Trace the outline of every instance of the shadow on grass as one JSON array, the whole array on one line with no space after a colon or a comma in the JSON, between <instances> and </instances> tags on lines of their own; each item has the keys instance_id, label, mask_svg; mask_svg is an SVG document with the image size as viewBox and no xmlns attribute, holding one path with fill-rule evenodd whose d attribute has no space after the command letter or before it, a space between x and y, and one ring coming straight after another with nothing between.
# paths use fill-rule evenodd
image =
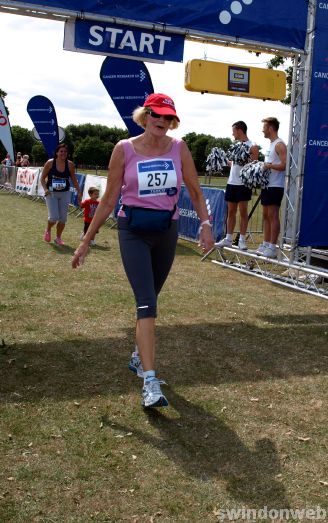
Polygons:
<instances>
[{"instance_id":1,"label":"shadow on grass","mask_svg":"<svg viewBox=\"0 0 328 523\"><path fill-rule=\"evenodd\" d=\"M183 243L180 241L177 245L176 251L176 255L179 256L193 256L197 255L201 256L201 252L198 248L196 243L191 243L187 244L187 242Z\"/></svg>"},{"instance_id":2,"label":"shadow on grass","mask_svg":"<svg viewBox=\"0 0 328 523\"><path fill-rule=\"evenodd\" d=\"M96 245L92 246L92 251L107 251L111 250L111 247L110 246L106 246L95 244Z\"/></svg>"},{"instance_id":3,"label":"shadow on grass","mask_svg":"<svg viewBox=\"0 0 328 523\"><path fill-rule=\"evenodd\" d=\"M55 244L51 244L51 246L55 252L61 255L66 255L73 256L73 255L79 244L79 241L77 241L75 246L73 247L69 245L66 244L62 246L58 246ZM111 249L110 246L95 245L90 248L90 251L108 251Z\"/></svg>"},{"instance_id":4,"label":"shadow on grass","mask_svg":"<svg viewBox=\"0 0 328 523\"><path fill-rule=\"evenodd\" d=\"M261 316L261 320L262 319L276 325L298 325L298 324L302 325L306 324L315 325L325 325L328 330L328 315L297 315L287 314L282 316Z\"/></svg>"},{"instance_id":5,"label":"shadow on grass","mask_svg":"<svg viewBox=\"0 0 328 523\"><path fill-rule=\"evenodd\" d=\"M59 246L53 243L51 243L52 250L59 254L64 255L68 255L72 256L78 245L75 247L74 248L69 245L65 244L66 245Z\"/></svg>"},{"instance_id":6,"label":"shadow on grass","mask_svg":"<svg viewBox=\"0 0 328 523\"><path fill-rule=\"evenodd\" d=\"M303 324L296 327L291 316L288 324L281 328L282 317L270 317L270 327L257 327L245 323L173 325L157 328L158 373L170 383L178 382L182 386L217 385L222 383L251 382L267 380L274 378L285 379L291 376L308 376L328 373L328 353L326 325L322 325L322 316L304 315ZM83 397L91 397L95 394L109 395L126 393L136 388L134 376L126 369L133 342L133 330L128 328L128 336L99 339L71 338L68 333L66 340L46 343L0 346L0 365L2 372L0 383L0 396L7 401L37 401L42 397L57 399Z\"/></svg>"},{"instance_id":7,"label":"shadow on grass","mask_svg":"<svg viewBox=\"0 0 328 523\"><path fill-rule=\"evenodd\" d=\"M214 323L183 325L159 326L157 331L159 370L169 383L196 388L203 386L288 378L328 373L328 354L325 316L304 315L302 325L299 317L290 315L286 325L286 316L267 316L268 326L257 327L246 323ZM113 430L122 428L138 437L141 443L158 448L190 475L204 482L217 479L225 481L228 492L238 501L260 507L289 508L284 485L276 479L280 466L274 443L269 439L260 439L250 449L219 415L215 416L202 403L202 397L196 405L169 388L168 397L171 405L179 416L171 418L169 412L147 412L150 425L156 428L156 436L134 427L126 427L115 422L114 427L105 416L103 422ZM78 339L67 336L67 340L50 343L5 345L0 346L0 366L2 374L0 384L0 401L15 404L33 402L89 399L100 396L115 397L133 392L139 393L142 383L126 368L133 343L133 331L129 328L120 341L117 336L104 339Z\"/></svg>"},{"instance_id":8,"label":"shadow on grass","mask_svg":"<svg viewBox=\"0 0 328 523\"><path fill-rule=\"evenodd\" d=\"M233 430L219 418L211 414L201 407L192 403L170 389L168 394L170 405L178 412L178 418L171 418L167 416L165 411L161 411L149 409L144 411L151 425L155 428L158 435L154 436L148 432L125 426L116 422L112 423L105 415L102 419L103 423L112 430L131 432L139 439L141 445L151 445L166 455L174 464L179 466L188 474L204 482L220 479L226 482L227 491L238 501L260 507L267 506L271 508L288 508L289 504L286 498L286 492L283 484L275 479L281 470L277 450L273 442L268 438L257 440L254 449L248 448Z\"/></svg>"}]
</instances>

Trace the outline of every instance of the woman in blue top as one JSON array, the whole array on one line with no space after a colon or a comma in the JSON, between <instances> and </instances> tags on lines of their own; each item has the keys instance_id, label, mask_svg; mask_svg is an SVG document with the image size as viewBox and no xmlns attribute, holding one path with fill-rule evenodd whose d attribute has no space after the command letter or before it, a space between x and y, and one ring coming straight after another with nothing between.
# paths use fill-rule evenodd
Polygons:
<instances>
[{"instance_id":1,"label":"woman in blue top","mask_svg":"<svg viewBox=\"0 0 328 523\"><path fill-rule=\"evenodd\" d=\"M54 242L58 245L64 245L61 236L66 224L69 205L71 197L70 192L70 178L74 186L77 191L79 203L81 202L82 194L77 179L73 162L67 159L68 153L68 149L66 145L62 143L56 147L54 158L49 160L45 163L41 177L41 183L44 188L48 213L48 221L46 230L45 230L43 239L47 242L51 242L51 228L56 224L57 234Z\"/></svg>"}]
</instances>

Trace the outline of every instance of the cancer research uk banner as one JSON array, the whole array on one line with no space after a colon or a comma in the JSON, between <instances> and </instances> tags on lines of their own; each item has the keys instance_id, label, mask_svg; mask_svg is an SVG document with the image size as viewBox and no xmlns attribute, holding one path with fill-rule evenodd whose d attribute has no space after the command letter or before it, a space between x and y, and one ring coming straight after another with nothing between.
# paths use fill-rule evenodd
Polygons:
<instances>
[{"instance_id":1,"label":"cancer research uk banner","mask_svg":"<svg viewBox=\"0 0 328 523\"><path fill-rule=\"evenodd\" d=\"M101 80L117 109L129 132L130 136L136 136L142 133L143 129L132 120L132 112L138 106L142 106L145 100L153 91L153 87L150 75L147 68L143 62L119 58L107 57L104 61L101 68L100 75Z\"/></svg>"},{"instance_id":2,"label":"cancer research uk banner","mask_svg":"<svg viewBox=\"0 0 328 523\"><path fill-rule=\"evenodd\" d=\"M203 195L205 200L210 221L213 228L213 234L215 241L219 241L223 235L225 226L226 210L226 203L224 197L225 192L222 190L202 186ZM188 190L185 186L182 186L178 201L179 215L179 219L178 232L180 237L195 240L197 239L200 222L196 212L193 207Z\"/></svg>"},{"instance_id":3,"label":"cancer research uk banner","mask_svg":"<svg viewBox=\"0 0 328 523\"><path fill-rule=\"evenodd\" d=\"M312 68L311 87L309 110L308 129L304 176L300 231L298 244L302 246L321 247L328 247L328 48L327 44L328 24L328 2L317 2L316 19L316 28L314 38L314 52Z\"/></svg>"},{"instance_id":4,"label":"cancer research uk banner","mask_svg":"<svg viewBox=\"0 0 328 523\"><path fill-rule=\"evenodd\" d=\"M49 158L53 158L56 147L59 143L59 133L55 109L51 101L44 96L38 95L30 99L27 106L27 111L37 131Z\"/></svg>"},{"instance_id":5,"label":"cancer research uk banner","mask_svg":"<svg viewBox=\"0 0 328 523\"><path fill-rule=\"evenodd\" d=\"M308 7L310 2L306 0L241 0L237 1L225 0L187 0L176 2L145 0L132 1L128 0L121 0L117 2L94 0L27 0L23 4L44 6L48 8L55 7L68 11L75 17L77 14L95 20L97 15L116 18L121 23L138 22L140 27L147 24L161 25L164 34L171 29L182 29L186 34L202 32L205 36L209 34L221 38L225 36L235 39L267 43L282 46L289 49L304 49L306 36ZM326 5L328 2L319 2ZM9 2L14 5L15 1ZM18 5L22 3L17 0Z\"/></svg>"}]
</instances>

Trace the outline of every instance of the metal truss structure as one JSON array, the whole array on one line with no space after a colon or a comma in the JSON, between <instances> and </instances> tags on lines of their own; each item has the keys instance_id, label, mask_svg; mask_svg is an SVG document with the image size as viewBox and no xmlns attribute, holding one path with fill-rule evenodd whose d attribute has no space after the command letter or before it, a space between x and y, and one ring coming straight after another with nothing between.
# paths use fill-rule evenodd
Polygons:
<instances>
[{"instance_id":1,"label":"metal truss structure","mask_svg":"<svg viewBox=\"0 0 328 523\"><path fill-rule=\"evenodd\" d=\"M320 297L328 299L328 251L298 246L303 188L305 156L306 150L311 78L313 53L313 39L315 24L316 0L309 0L309 7L306 52L294 56L293 83L291 97L291 109L286 172L285 199L281 212L282 220L282 227L279 253L277 259L269 259L258 255L252 250L245 252L233 247L220 249L216 247L201 259L205 260L214 252L215 256L212 262L231 269L300 291ZM320 263L314 265L317 259Z\"/></svg>"},{"instance_id":2,"label":"metal truss structure","mask_svg":"<svg viewBox=\"0 0 328 523\"><path fill-rule=\"evenodd\" d=\"M293 83L291 97L291 109L286 174L285 197L282 209L282 214L281 249L285 245L289 247L289 255L291 263L296 262L303 256L298 247L298 243L300 228L301 207L303 194L304 168L307 139L307 133L310 95L310 85L312 68L313 50L313 37L315 25L315 20L316 0L311 0L309 3L308 25L306 47L306 53L302 55L296 55L294 60Z\"/></svg>"},{"instance_id":3,"label":"metal truss structure","mask_svg":"<svg viewBox=\"0 0 328 523\"><path fill-rule=\"evenodd\" d=\"M232 269L253 276L299 291L323 298L328 299L328 270L323 270L319 268L311 267L302 263L296 263L291 264L288 255L283 251L280 252L280 259L272 259L259 255L254 251L242 251L237 248L231 247L220 248L216 247L204 256L201 261L205 260L214 253L215 257L211 262L226 268Z\"/></svg>"}]
</instances>

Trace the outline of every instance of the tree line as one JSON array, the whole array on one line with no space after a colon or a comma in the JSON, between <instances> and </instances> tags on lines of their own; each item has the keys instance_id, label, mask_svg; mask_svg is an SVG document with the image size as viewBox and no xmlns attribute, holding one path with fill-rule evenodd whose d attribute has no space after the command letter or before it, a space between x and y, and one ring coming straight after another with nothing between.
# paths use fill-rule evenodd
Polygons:
<instances>
[{"instance_id":1,"label":"tree line","mask_svg":"<svg viewBox=\"0 0 328 523\"><path fill-rule=\"evenodd\" d=\"M128 131L117 127L108 127L103 125L86 123L77 125L71 124L64 128L65 134L64 142L68 145L70 159L74 162L76 166L81 168L92 167L100 169L106 169L113 149L117 142L122 139L128 138ZM183 138L191 151L198 172L202 174L205 170L207 157L213 147L219 147L226 151L232 143L231 138L218 138L208 134L199 134L192 132L187 134ZM19 126L12 126L12 134L14 146L14 151L29 155L31 164L38 165L43 165L48 158L47 154L41 142L37 142L33 136L30 130ZM4 158L6 152L0 143L0 158Z\"/></svg>"}]
</instances>

